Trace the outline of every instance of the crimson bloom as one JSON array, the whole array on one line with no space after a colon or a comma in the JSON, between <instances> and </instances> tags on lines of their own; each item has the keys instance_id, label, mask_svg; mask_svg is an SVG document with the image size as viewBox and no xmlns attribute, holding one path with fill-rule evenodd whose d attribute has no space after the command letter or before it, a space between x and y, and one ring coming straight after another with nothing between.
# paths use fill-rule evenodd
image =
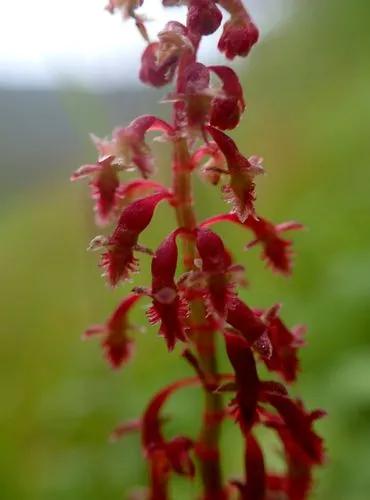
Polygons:
<instances>
[{"instance_id":1,"label":"crimson bloom","mask_svg":"<svg viewBox=\"0 0 370 500\"><path fill-rule=\"evenodd\" d=\"M160 64L158 64L158 51L160 46L159 42L151 42L146 48L142 56L141 62L141 66L139 75L140 79L143 83L149 84L155 87L161 87L169 83L173 78L176 69L177 61L177 57L173 56Z\"/></svg>"},{"instance_id":2,"label":"crimson bloom","mask_svg":"<svg viewBox=\"0 0 370 500\"><path fill-rule=\"evenodd\" d=\"M133 342L129 337L128 333L132 328L128 320L128 315L132 308L141 296L134 294L130 294L118 306L105 324L97 325L92 326L86 330L84 336L87 338L96 335L103 336L102 347L106 357L113 369L119 368L128 361L132 354Z\"/></svg>"},{"instance_id":3,"label":"crimson bloom","mask_svg":"<svg viewBox=\"0 0 370 500\"><path fill-rule=\"evenodd\" d=\"M254 23L250 20L249 16L235 16L225 23L222 34L218 43L218 49L225 54L228 59L233 59L237 56L244 57L248 55L253 45L257 43L259 36L259 32Z\"/></svg>"},{"instance_id":4,"label":"crimson bloom","mask_svg":"<svg viewBox=\"0 0 370 500\"><path fill-rule=\"evenodd\" d=\"M254 348L266 361L271 358L273 351L273 347L270 339L267 333L267 327L258 314L257 314L238 298L234 298L227 311L227 323L241 333L250 346Z\"/></svg>"},{"instance_id":5,"label":"crimson bloom","mask_svg":"<svg viewBox=\"0 0 370 500\"><path fill-rule=\"evenodd\" d=\"M135 201L129 205L123 210L116 227L113 233L106 239L93 240L92 247L96 249L103 247L105 250L101 259L101 265L107 278L109 283L113 286L117 285L119 281L127 279L131 273L137 270L137 260L134 256L134 250L146 250L138 245L138 239L140 234L149 224L152 218L155 208L160 201L171 196L166 190Z\"/></svg>"},{"instance_id":6,"label":"crimson bloom","mask_svg":"<svg viewBox=\"0 0 370 500\"><path fill-rule=\"evenodd\" d=\"M264 361L269 370L277 372L284 378L286 382L292 382L296 380L299 369L298 349L304 345L303 336L306 330L304 326L299 325L289 330L277 314L281 306L277 305L270 309L262 315L267 328L267 334L272 346L271 356L264 359Z\"/></svg>"},{"instance_id":7,"label":"crimson bloom","mask_svg":"<svg viewBox=\"0 0 370 500\"><path fill-rule=\"evenodd\" d=\"M212 101L212 107L211 111L210 124L214 127L224 130L233 129L239 124L241 114L245 111L245 104L243 96L243 91L238 77L232 69L226 66L210 66L209 69L216 74L222 83L222 89L223 93Z\"/></svg>"},{"instance_id":8,"label":"crimson bloom","mask_svg":"<svg viewBox=\"0 0 370 500\"><path fill-rule=\"evenodd\" d=\"M216 5L214 0L189 0L189 5L187 19L187 27L194 33L200 35L209 35L215 32L221 24L222 18L222 14Z\"/></svg>"},{"instance_id":9,"label":"crimson bloom","mask_svg":"<svg viewBox=\"0 0 370 500\"><path fill-rule=\"evenodd\" d=\"M239 151L234 141L224 133L214 127L208 126L206 128L213 138L224 155L226 159L230 181L224 188L224 193L227 200L231 202L235 211L241 222L245 221L249 214L254 213L255 190L254 177L258 174L263 173L262 160L256 157L245 158Z\"/></svg>"},{"instance_id":10,"label":"crimson bloom","mask_svg":"<svg viewBox=\"0 0 370 500\"><path fill-rule=\"evenodd\" d=\"M114 165L112 156L107 156L99 160L94 164L89 164L81 166L71 177L72 181L86 177L91 177L90 185L92 192L92 197L95 201L94 209L96 216L96 221L99 225L103 225L109 222L116 208L118 201L117 195L119 186L119 179L117 169Z\"/></svg>"},{"instance_id":11,"label":"crimson bloom","mask_svg":"<svg viewBox=\"0 0 370 500\"><path fill-rule=\"evenodd\" d=\"M153 304L148 313L149 318L151 323L161 322L160 333L164 336L169 350L174 348L176 340L185 341L185 327L186 307L183 299L179 297L179 292L174 280L176 271L178 254L176 242L176 237L179 231L174 231L163 241L156 251L153 257L151 270L152 272L152 286L151 293L153 300Z\"/></svg>"},{"instance_id":12,"label":"crimson bloom","mask_svg":"<svg viewBox=\"0 0 370 500\"><path fill-rule=\"evenodd\" d=\"M145 136L148 131L159 131L167 136L171 136L173 129L167 122L152 115L144 115L135 119L127 127L119 127L114 130L112 134L112 140L100 140L100 148L102 153L113 156L116 164L125 169L136 167L144 178L146 178L153 174L154 170L153 158L149 147L145 142Z\"/></svg>"},{"instance_id":13,"label":"crimson bloom","mask_svg":"<svg viewBox=\"0 0 370 500\"><path fill-rule=\"evenodd\" d=\"M236 214L231 213L229 214L222 214L214 216L202 222L201 226L208 226L220 222L227 221L239 224L252 231L255 235L255 239L248 243L245 248L249 249L260 243L263 248L262 257L272 269L285 275L289 275L292 270L292 259L293 255L292 246L292 241L284 239L279 235L283 232L293 230L302 229L303 225L297 222L293 221L277 224L276 225L266 219L256 215L249 215L242 223Z\"/></svg>"}]
</instances>

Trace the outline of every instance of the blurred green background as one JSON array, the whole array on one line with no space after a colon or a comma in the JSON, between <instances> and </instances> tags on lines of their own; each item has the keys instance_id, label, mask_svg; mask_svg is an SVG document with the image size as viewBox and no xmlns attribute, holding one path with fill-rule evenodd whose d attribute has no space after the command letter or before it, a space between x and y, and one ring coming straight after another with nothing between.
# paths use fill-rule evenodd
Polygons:
<instances>
[{"instance_id":1,"label":"blurred green background","mask_svg":"<svg viewBox=\"0 0 370 500\"><path fill-rule=\"evenodd\" d=\"M87 186L68 185L68 175L76 166L94 158L93 148L88 145L88 131L103 135L116 126L151 108L152 93L137 91L97 95L70 88L56 92L0 92L1 124L2 161L0 229L2 236L0 259L2 288L0 370L0 495L2 499L52 500L123 499L131 487L145 483L145 472L136 435L115 444L108 443L108 434L120 421L139 415L151 394L169 381L190 372L176 352L168 355L154 328L136 335L136 358L121 372L113 374L103 361L98 342L82 343L79 334L91 323L103 321L130 285L113 292L104 285L96 265L96 255L85 253L88 242L97 232L92 220ZM310 407L324 407L330 415L317 426L327 440L328 464L320 472L311 498L322 500L368 500L370 488L370 356L369 333L370 265L369 128L370 106L370 3L366 0L347 2L308 0L293 6L291 15L255 49L243 72L248 111L236 136L244 152L264 155L268 175L258 180L258 212L278 222L295 218L305 224L309 230L295 235L296 263L294 276L288 280L271 274L258 260L258 249L244 254L245 233L237 228L220 227L229 246L246 266L251 286L242 294L252 305L266 306L280 300L284 305L282 315L290 325L304 321L308 326L308 345L302 352L303 370L300 382L292 391L303 396ZM175 396L168 407L168 432L192 431L199 403L196 393L190 390ZM240 444L234 426L227 424L223 438L227 471L236 477L240 471ZM216 191L197 183L197 211L201 217L224 209ZM143 242L154 247L174 221L163 206L157 211L152 229L144 233ZM175 499L194 498L195 486L176 480ZM144 284L147 278L147 261L137 281ZM168 179L168 163L163 160L159 171ZM143 324L143 309L138 309L134 321ZM162 156L164 145L156 146L158 154Z\"/></svg>"}]
</instances>

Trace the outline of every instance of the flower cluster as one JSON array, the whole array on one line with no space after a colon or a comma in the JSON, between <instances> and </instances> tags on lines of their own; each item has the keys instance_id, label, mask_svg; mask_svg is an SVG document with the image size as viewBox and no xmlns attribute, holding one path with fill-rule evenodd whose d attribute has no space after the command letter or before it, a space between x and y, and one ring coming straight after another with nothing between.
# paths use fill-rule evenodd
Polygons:
<instances>
[{"instance_id":1,"label":"flower cluster","mask_svg":"<svg viewBox=\"0 0 370 500\"><path fill-rule=\"evenodd\" d=\"M147 85L161 87L173 82L173 88L163 100L173 106L173 123L151 115L140 116L127 125L116 128L109 139L93 138L98 153L97 162L80 167L72 176L72 180L88 176L98 225L114 224L107 236L97 236L90 244L91 249L101 251L100 264L108 284L114 287L127 280L139 269L138 253L151 258L151 284L149 288L136 287L121 302L103 325L94 325L85 332L85 336L100 335L106 359L115 370L121 367L132 357L135 329L129 318L132 309L140 299L150 302L147 313L149 323L156 324L168 350L172 352L176 345L183 345L183 357L196 375L169 384L155 395L139 420L121 425L115 432L116 437L133 430L140 430L143 453L149 467L149 485L144 497L150 500L170 499L169 480L174 473L190 478L199 474L202 486L201 498L205 500L226 500L238 497L245 500L304 500L310 492L313 467L324 463L323 441L313 429L314 421L325 414L320 410L310 411L289 393L289 385L296 380L299 370L298 350L304 343L304 327L289 328L280 316L280 304L267 309L253 308L242 300L237 289L246 283L243 266L235 262L229 248L213 229L217 223L237 224L253 234L245 248L261 245L263 258L271 269L286 276L292 272L292 242L282 237L283 232L303 228L298 222L274 223L259 215L255 207L255 177L265 171L259 156L245 156L226 132L237 126L245 109L243 90L234 69L223 65L208 66L198 61L198 50L202 37L215 33L224 21L217 48L230 59L247 56L260 35L241 0L163 0L163 6L187 5L186 23L168 22L155 41L149 40L143 15L136 11L146 4L144 0L110 0L106 10L112 13L120 11L124 18L132 18L148 43L141 59L140 80ZM199 435L167 437L163 432L164 418L160 412L173 392L191 385L199 386L206 394L204 412ZM219 438L222 421L233 418L239 427L245 446L245 477L227 480L223 477L220 456ZM195 214L191 180L195 173L218 188L231 207L229 211L198 222ZM154 251L140 244L141 233L151 224L157 205L165 202L175 213L178 224ZM146 136L151 132L158 133L173 149L172 184L169 188L153 179L155 160ZM285 472L268 471L256 431L260 427L272 429L280 440L286 461ZM221 374L217 367L216 335L223 337L232 373ZM263 363L274 379L262 381L257 366ZM136 180L122 180L127 170L136 170L139 176ZM178 244L183 246L183 266L179 262ZM230 401L225 407L222 400L230 393Z\"/></svg>"}]
</instances>

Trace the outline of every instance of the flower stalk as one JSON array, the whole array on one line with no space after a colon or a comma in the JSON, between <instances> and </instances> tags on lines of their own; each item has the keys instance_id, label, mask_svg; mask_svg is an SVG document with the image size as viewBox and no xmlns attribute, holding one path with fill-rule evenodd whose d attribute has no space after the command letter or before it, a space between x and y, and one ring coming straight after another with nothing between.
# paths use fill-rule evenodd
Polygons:
<instances>
[{"instance_id":1,"label":"flower stalk","mask_svg":"<svg viewBox=\"0 0 370 500\"><path fill-rule=\"evenodd\" d=\"M97 236L90 245L90 249L102 251L100 265L109 284L116 287L139 269L139 254L151 259L151 288L135 288L120 303L104 324L90 327L84 336L100 335L106 359L115 370L121 368L132 357L135 329L129 319L130 311L140 299L152 301L147 313L150 324L156 324L170 354L178 344L184 345L183 357L196 375L168 384L153 397L140 419L119 426L114 434L115 438L133 430L140 431L143 453L148 465L149 485L143 498L150 500L170 500L170 480L174 473L189 479L199 476L202 486L200 497L204 500L306 500L311 489L313 467L322 464L324 459L323 441L313 429L313 422L325 414L320 410L307 411L301 401L291 397L287 387L296 380L299 370L298 350L303 344L304 327L289 328L280 317L280 305L276 304L265 310L249 306L238 296L238 286L245 286L244 267L234 261L230 251L212 227L218 223L237 224L251 232L254 238L245 247L262 246L261 257L272 270L288 276L292 270L292 241L282 238L281 233L303 227L295 222L275 224L255 212L255 177L264 171L261 157L255 156L245 157L227 131L237 127L245 108L243 90L234 69L221 65L207 66L198 61L198 49L203 37L215 33L227 14L217 48L229 59L247 56L260 36L258 30L241 0L162 0L164 6L187 5L186 24L175 21L168 22L155 41L150 40L141 8L146 0L110 0L106 10L113 14L120 11L125 19L132 19L148 44L141 58L140 79L145 84L160 88L173 82L173 88L163 100L173 106L172 124L152 115L140 116L127 125L116 128L108 139L92 138L99 154L96 163L81 166L72 176L72 180L89 177L97 225L115 224L109 236ZM191 437L182 435L167 439L162 430L164 422L161 412L170 395L190 385L197 385L203 392L204 405L198 428ZM223 475L220 442L222 421L232 418L239 427L244 446L244 477L227 479ZM202 221L197 220L192 182L196 173L216 187L220 186L223 196L231 205L231 210ZM167 203L175 212L177 225L154 250L143 247L140 242L141 233L151 224L159 203ZM146 137L149 132L160 133L173 150L171 188L149 178L155 173L155 161ZM284 474L267 470L264 452L254 431L258 427L266 427L276 432L287 460ZM218 373L217 336L222 336L232 373ZM278 380L261 380L258 367L262 363ZM136 169L141 178L122 182L125 171ZM180 239L183 247L183 264L178 263L178 245ZM224 407L223 393L233 397Z\"/></svg>"}]
</instances>

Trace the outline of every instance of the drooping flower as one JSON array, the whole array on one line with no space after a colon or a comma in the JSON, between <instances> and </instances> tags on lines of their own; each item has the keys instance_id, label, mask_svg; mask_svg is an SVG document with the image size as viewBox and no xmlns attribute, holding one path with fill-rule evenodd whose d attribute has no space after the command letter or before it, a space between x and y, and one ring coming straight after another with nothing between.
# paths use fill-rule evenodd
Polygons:
<instances>
[{"instance_id":1,"label":"drooping flower","mask_svg":"<svg viewBox=\"0 0 370 500\"><path fill-rule=\"evenodd\" d=\"M149 461L150 465L151 494L150 498L154 500L168 498L162 494L167 494L167 484L171 471L190 478L194 476L195 468L190 453L193 447L193 443L191 439L183 436L179 436L167 441L162 432L163 417L161 415L161 411L163 406L171 395L176 391L187 386L200 384L198 377L193 377L175 382L169 385L156 394L152 399L144 413L142 420L142 444L144 452Z\"/></svg>"},{"instance_id":2,"label":"drooping flower","mask_svg":"<svg viewBox=\"0 0 370 500\"><path fill-rule=\"evenodd\" d=\"M72 181L86 177L91 177L90 185L92 193L92 197L95 201L94 209L96 216L96 221L99 225L103 225L109 222L116 209L118 200L117 195L119 184L119 179L116 166L113 165L113 156L106 156L99 160L94 164L89 164L81 166L71 177Z\"/></svg>"},{"instance_id":3,"label":"drooping flower","mask_svg":"<svg viewBox=\"0 0 370 500\"><path fill-rule=\"evenodd\" d=\"M248 16L243 15L241 16L232 16L231 19L224 24L223 31L218 43L218 49L229 59L233 59L237 56L246 57L249 53L254 44L258 41L259 36L259 32L256 26Z\"/></svg>"},{"instance_id":4,"label":"drooping flower","mask_svg":"<svg viewBox=\"0 0 370 500\"><path fill-rule=\"evenodd\" d=\"M256 215L249 215L242 223L236 214L231 213L227 214L222 214L214 216L202 222L201 227L206 226L225 221L233 222L242 225L254 233L255 239L246 245L246 250L258 244L263 246L262 258L267 261L267 265L277 272L287 275L291 274L293 253L292 248L292 241L284 239L280 236L280 233L291 230L303 229L303 225L297 222L293 221L277 224L276 225L266 219Z\"/></svg>"},{"instance_id":5,"label":"drooping flower","mask_svg":"<svg viewBox=\"0 0 370 500\"><path fill-rule=\"evenodd\" d=\"M266 325L257 314L238 298L234 298L228 309L227 316L227 323L240 332L248 343L250 347L254 348L265 360L269 360L273 353L273 348L270 340L267 334L267 329Z\"/></svg>"},{"instance_id":6,"label":"drooping flower","mask_svg":"<svg viewBox=\"0 0 370 500\"><path fill-rule=\"evenodd\" d=\"M264 313L259 312L266 326L268 338L272 345L271 356L264 359L264 361L269 370L279 373L288 383L296 380L299 369L298 349L304 345L303 336L305 332L305 326L299 325L289 330L278 315L280 306L278 305L273 307Z\"/></svg>"},{"instance_id":7,"label":"drooping flower","mask_svg":"<svg viewBox=\"0 0 370 500\"><path fill-rule=\"evenodd\" d=\"M146 178L153 174L154 169L153 160L150 148L145 142L145 136L148 131L160 131L168 137L173 134L173 129L167 122L152 115L143 115L133 120L127 127L119 127L114 130L112 134L112 140L104 139L103 140L95 138L95 142L102 155L114 156L114 163L124 169L136 167L144 178Z\"/></svg>"},{"instance_id":8,"label":"drooping flower","mask_svg":"<svg viewBox=\"0 0 370 500\"><path fill-rule=\"evenodd\" d=\"M166 60L160 64L158 62L158 58L159 42L151 42L146 48L143 53L141 60L141 66L139 76L140 79L143 83L151 85L155 87L161 87L169 83L173 78L176 69L177 61L177 57L174 56Z\"/></svg>"},{"instance_id":9,"label":"drooping flower","mask_svg":"<svg viewBox=\"0 0 370 500\"><path fill-rule=\"evenodd\" d=\"M201 295L204 299L209 313L217 319L224 320L235 296L235 285L238 283L243 283L243 267L239 265L233 265L231 255L225 247L220 237L210 230L201 228L196 231L196 245L201 261L201 271L195 271L188 276L188 284L199 289Z\"/></svg>"},{"instance_id":10,"label":"drooping flower","mask_svg":"<svg viewBox=\"0 0 370 500\"><path fill-rule=\"evenodd\" d=\"M274 416L267 418L266 425L276 428L285 446L289 447L289 454L297 459L301 462L313 465L324 463L324 451L322 438L314 431L312 427L315 420L326 414L320 410L316 410L312 412L308 412L303 406L302 402L291 399L288 395L282 394L276 391L265 391L262 398L273 407L278 413L278 417Z\"/></svg>"},{"instance_id":11,"label":"drooping flower","mask_svg":"<svg viewBox=\"0 0 370 500\"><path fill-rule=\"evenodd\" d=\"M144 250L138 244L138 239L140 234L149 224L151 220L156 206L162 200L170 197L168 191L163 191L135 201L124 208L114 231L107 239L93 240L91 247L95 249L106 248L101 259L101 265L107 278L109 283L113 286L117 285L119 281L127 279L131 272L137 271L137 261L134 255L134 250Z\"/></svg>"},{"instance_id":12,"label":"drooping flower","mask_svg":"<svg viewBox=\"0 0 370 500\"><path fill-rule=\"evenodd\" d=\"M119 305L108 319L105 324L94 325L86 330L84 336L87 338L91 336L98 335L103 337L102 346L105 356L112 368L117 369L128 361L132 354L133 342L128 333L132 328L128 320L128 315L132 308L141 296L134 294L129 294Z\"/></svg>"},{"instance_id":13,"label":"drooping flower","mask_svg":"<svg viewBox=\"0 0 370 500\"><path fill-rule=\"evenodd\" d=\"M196 62L191 64L185 69L184 76L184 94L183 98L186 105L186 109L187 123L190 128L199 129L197 128L203 129L204 125L208 122L211 102L213 97L213 93L210 89L210 74L208 68L200 63Z\"/></svg>"},{"instance_id":14,"label":"drooping flower","mask_svg":"<svg viewBox=\"0 0 370 500\"><path fill-rule=\"evenodd\" d=\"M266 474L263 453L261 448L257 440L250 431L245 438L245 451L244 455L245 471L245 481L233 480L232 484L238 488L240 493L240 500L266 500Z\"/></svg>"},{"instance_id":15,"label":"drooping flower","mask_svg":"<svg viewBox=\"0 0 370 500\"><path fill-rule=\"evenodd\" d=\"M239 124L241 114L245 111L245 104L243 96L243 91L238 77L232 69L226 66L210 66L209 69L216 74L222 83L222 95L215 97L212 102L210 122L211 125L222 130L233 129Z\"/></svg>"},{"instance_id":16,"label":"drooping flower","mask_svg":"<svg viewBox=\"0 0 370 500\"><path fill-rule=\"evenodd\" d=\"M221 24L222 18L222 13L216 5L214 0L189 0L189 4L187 18L187 25L190 31L198 35L204 36L205 35L209 35L215 32Z\"/></svg>"},{"instance_id":17,"label":"drooping flower","mask_svg":"<svg viewBox=\"0 0 370 500\"><path fill-rule=\"evenodd\" d=\"M223 189L226 199L231 202L235 211L241 222L244 222L249 215L254 213L255 190L254 177L258 174L263 173L262 160L258 157L253 156L248 159L243 156L239 151L234 141L224 133L214 127L208 126L206 128L213 138L224 155L226 159L230 181Z\"/></svg>"},{"instance_id":18,"label":"drooping flower","mask_svg":"<svg viewBox=\"0 0 370 500\"><path fill-rule=\"evenodd\" d=\"M256 368L254 357L247 341L241 335L237 335L226 331L225 336L226 346L228 357L233 367L235 373L236 391L235 399L231 402L233 414L239 423L244 434L246 435L256 421L257 417L257 406L260 388L260 384Z\"/></svg>"},{"instance_id":19,"label":"drooping flower","mask_svg":"<svg viewBox=\"0 0 370 500\"><path fill-rule=\"evenodd\" d=\"M180 297L178 288L174 280L177 264L178 252L176 242L176 237L179 231L173 231L161 244L156 251L153 257L151 270L152 274L152 282L151 295L154 303L147 313L152 324L160 322L160 333L165 339L169 350L173 349L177 340L185 341L185 328L186 306L182 298Z\"/></svg>"},{"instance_id":20,"label":"drooping flower","mask_svg":"<svg viewBox=\"0 0 370 500\"><path fill-rule=\"evenodd\" d=\"M193 168L195 168L202 162L205 157L209 159L202 165L201 172L205 180L213 185L218 185L222 174L227 174L225 157L215 142L211 141L199 147L193 155L191 161Z\"/></svg>"}]
</instances>

